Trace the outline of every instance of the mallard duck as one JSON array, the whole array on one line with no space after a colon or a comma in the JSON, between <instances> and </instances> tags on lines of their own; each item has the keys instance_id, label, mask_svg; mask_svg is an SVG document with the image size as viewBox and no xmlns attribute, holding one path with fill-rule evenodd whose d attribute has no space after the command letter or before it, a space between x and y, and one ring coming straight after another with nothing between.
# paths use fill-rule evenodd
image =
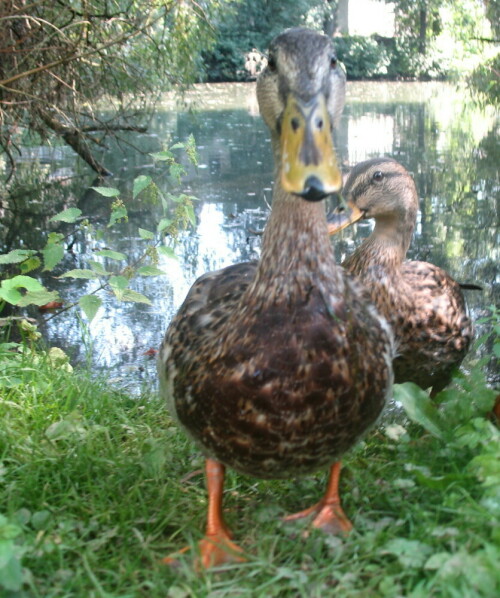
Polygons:
<instances>
[{"instance_id":1,"label":"mallard duck","mask_svg":"<svg viewBox=\"0 0 500 598\"><path fill-rule=\"evenodd\" d=\"M194 284L167 331L159 352L159 371L162 391L176 419L205 455L208 496L208 514L205 536L199 544L198 566L207 567L244 559L241 548L235 544L221 514L225 466L258 478L284 478L307 474L322 468L330 468L329 486L321 502L289 519L314 515L313 526L330 531L347 531L352 526L341 508L338 494L339 460L378 417L392 386L392 332L367 298L365 290L336 264L328 234L324 197L340 189L341 181L332 142L332 124L339 118L344 102L345 75L337 63L331 41L322 34L300 28L285 31L271 42L267 66L257 81L257 95L262 116L270 129L276 175L270 216L264 233L260 261L237 264L202 276Z\"/></svg>"},{"instance_id":2,"label":"mallard duck","mask_svg":"<svg viewBox=\"0 0 500 598\"><path fill-rule=\"evenodd\" d=\"M415 183L406 169L392 158L375 158L357 164L348 175L343 191L347 204L347 209L329 218L329 230L332 235L345 226L362 218L375 219L375 227L372 233L343 263L343 267L360 278L369 290L373 301L392 326L397 346L397 356L393 364L396 383L411 381L425 389L430 388L433 396L449 383L453 369L461 363L469 348L473 335L473 331L460 284L454 280L442 269L430 263L405 260L414 230L419 204Z\"/></svg>"}]
</instances>

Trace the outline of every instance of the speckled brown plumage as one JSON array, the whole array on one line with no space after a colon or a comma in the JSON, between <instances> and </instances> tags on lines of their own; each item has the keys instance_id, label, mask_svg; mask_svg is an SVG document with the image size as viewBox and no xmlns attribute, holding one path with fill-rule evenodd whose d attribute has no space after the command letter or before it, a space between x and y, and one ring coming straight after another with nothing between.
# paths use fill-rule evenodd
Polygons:
<instances>
[{"instance_id":1,"label":"speckled brown plumage","mask_svg":"<svg viewBox=\"0 0 500 598\"><path fill-rule=\"evenodd\" d=\"M393 327L397 348L397 356L393 364L396 383L411 381L424 388L432 387L432 392L436 393L447 385L454 368L461 363L469 348L473 335L472 324L467 312L464 298L459 284L440 268L427 262L405 260L415 225L418 208L418 197L413 179L403 166L390 158L376 158L356 165L349 175L344 188L346 198L352 200L367 218L374 218L376 223L373 233L344 262L344 267L359 277L366 285L374 302Z\"/></svg>"},{"instance_id":2,"label":"speckled brown plumage","mask_svg":"<svg viewBox=\"0 0 500 598\"><path fill-rule=\"evenodd\" d=\"M358 287L335 266L327 239L324 215L320 235L312 229L321 222L320 206L307 204L298 197L277 199L266 233L261 263L240 264L204 276L195 283L168 332L162 354L168 358L171 403L180 421L206 454L240 471L260 477L287 477L308 472L330 464L346 451L378 416L384 404L390 378L388 336L370 304L366 303ZM316 212L318 222L303 235L310 211Z\"/></svg>"},{"instance_id":3,"label":"speckled brown plumage","mask_svg":"<svg viewBox=\"0 0 500 598\"><path fill-rule=\"evenodd\" d=\"M272 213L263 238L262 255L259 263L240 264L203 276L195 283L167 332L160 354L160 369L170 406L185 429L207 455L240 471L261 477L284 477L308 472L327 465L339 458L377 418L383 406L391 380L390 366L391 346L386 327L360 289L335 263L327 232L324 208L321 202L312 203L285 192L275 184ZM264 74L259 81L259 97L264 118L275 132L278 119L269 114L268 97L279 103L280 97L271 96L277 78ZM276 42L276 51L284 53L297 72L301 72L303 52L293 39ZM326 38L314 35L312 41L323 51Z\"/></svg>"}]
</instances>

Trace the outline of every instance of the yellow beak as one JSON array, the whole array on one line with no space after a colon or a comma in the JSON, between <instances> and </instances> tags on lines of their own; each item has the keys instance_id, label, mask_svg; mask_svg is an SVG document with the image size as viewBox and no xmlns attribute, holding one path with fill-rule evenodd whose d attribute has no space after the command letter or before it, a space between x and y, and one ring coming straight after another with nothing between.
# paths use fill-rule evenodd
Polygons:
<instances>
[{"instance_id":1,"label":"yellow beak","mask_svg":"<svg viewBox=\"0 0 500 598\"><path fill-rule=\"evenodd\" d=\"M305 103L290 94L283 115L281 130L281 185L285 191L303 196L307 199L315 200L320 199L331 193L338 191L342 185L342 177L338 168L332 140L330 119L324 97L321 93Z\"/></svg>"},{"instance_id":2,"label":"yellow beak","mask_svg":"<svg viewBox=\"0 0 500 598\"><path fill-rule=\"evenodd\" d=\"M338 208L328 215L327 219L328 221L328 234L333 235L362 219L364 216L364 212L359 209L350 199L341 210Z\"/></svg>"}]
</instances>

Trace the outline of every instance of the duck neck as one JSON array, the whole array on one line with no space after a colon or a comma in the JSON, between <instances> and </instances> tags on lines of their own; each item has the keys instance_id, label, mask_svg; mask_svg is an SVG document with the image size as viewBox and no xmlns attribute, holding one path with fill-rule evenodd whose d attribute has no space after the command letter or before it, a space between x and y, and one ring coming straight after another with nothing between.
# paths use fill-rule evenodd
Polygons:
<instances>
[{"instance_id":1,"label":"duck neck","mask_svg":"<svg viewBox=\"0 0 500 598\"><path fill-rule=\"evenodd\" d=\"M384 267L390 270L398 270L406 256L411 241L414 225L391 219L377 218L374 231L361 245L347 262L350 270L355 273L358 274L372 265L376 265Z\"/></svg>"},{"instance_id":2,"label":"duck neck","mask_svg":"<svg viewBox=\"0 0 500 598\"><path fill-rule=\"evenodd\" d=\"M249 297L261 307L283 301L290 302L306 300L313 287L327 287L335 283L336 266L328 234L324 205L321 201L312 203L285 192L278 183L276 183L271 214L264 233L260 260L256 276L253 283L248 290Z\"/></svg>"}]
</instances>

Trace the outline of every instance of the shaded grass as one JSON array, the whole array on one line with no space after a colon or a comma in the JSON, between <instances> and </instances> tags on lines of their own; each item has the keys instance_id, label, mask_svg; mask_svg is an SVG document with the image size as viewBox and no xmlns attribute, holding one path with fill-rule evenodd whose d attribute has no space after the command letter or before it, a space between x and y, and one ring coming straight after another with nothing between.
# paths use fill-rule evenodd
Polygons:
<instances>
[{"instance_id":1,"label":"shaded grass","mask_svg":"<svg viewBox=\"0 0 500 598\"><path fill-rule=\"evenodd\" d=\"M484 417L494 398L478 371L458 380L454 389L442 393L437 438L396 410L346 457L342 485L343 504L356 529L347 539L329 537L300 523L282 523L279 516L311 505L324 493L325 474L291 481L261 481L228 472L224 508L236 539L248 553L248 562L229 567L227 571L195 574L188 555L176 571L161 564L161 558L202 537L206 505L201 456L172 422L163 403L155 393L133 398L109 388L105 380L93 381L85 372L72 372L46 358L3 353L13 368L4 371L0 400L0 578L0 595L11 597L76 597L299 596L316 597L330 595L361 598L374 596L447 597L489 596L500 595L500 529L499 430Z\"/></svg>"}]
</instances>

